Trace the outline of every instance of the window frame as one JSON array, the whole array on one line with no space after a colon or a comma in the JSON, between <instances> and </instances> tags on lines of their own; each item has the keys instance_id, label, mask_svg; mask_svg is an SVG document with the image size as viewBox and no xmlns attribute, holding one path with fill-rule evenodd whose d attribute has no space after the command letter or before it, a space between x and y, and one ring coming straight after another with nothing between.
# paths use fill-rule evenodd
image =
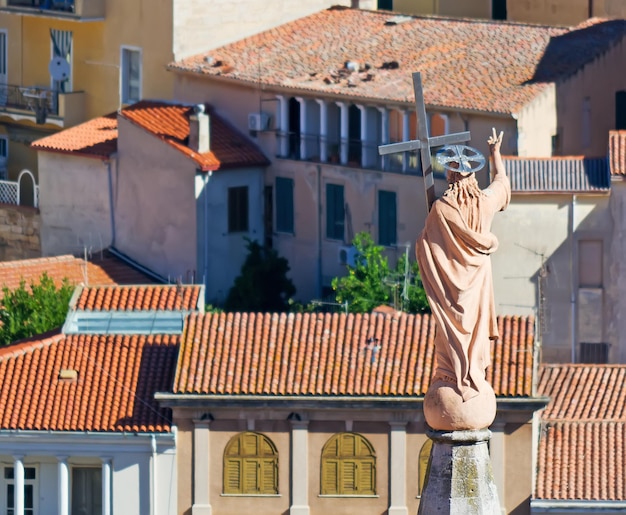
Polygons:
<instances>
[{"instance_id":1,"label":"window frame","mask_svg":"<svg viewBox=\"0 0 626 515\"><path fill-rule=\"evenodd\" d=\"M275 177L275 193L274 197L275 211L275 229L277 233L291 234L295 234L295 218L294 199L295 183L293 178L287 177ZM282 204L283 200L279 193L279 182L283 183L285 187L289 189L289 195L287 205ZM279 204L280 202L282 206L282 210Z\"/></svg>"},{"instance_id":2,"label":"window frame","mask_svg":"<svg viewBox=\"0 0 626 515\"><path fill-rule=\"evenodd\" d=\"M29 508L24 507L24 515L37 515L39 512L39 506L38 502L39 498L39 467L35 464L24 464L24 470L25 474L24 483L24 489L28 486L32 486L33 490L32 494L33 498L33 505L31 514L28 512ZM14 507L8 507L8 486L13 484L15 496L15 486L14 465L4 464L1 476L2 482L2 488L0 492L0 501L1 505L7 514L11 509L14 515ZM26 469L32 469L35 471L35 475L34 479L26 479ZM13 479L5 478L7 469L13 469ZM26 500L26 496L25 494L24 500Z\"/></svg>"},{"instance_id":3,"label":"window frame","mask_svg":"<svg viewBox=\"0 0 626 515\"><path fill-rule=\"evenodd\" d=\"M376 474L376 454L373 446L362 434L351 432L342 432L334 435L325 443L321 453L320 476L320 496L341 497L377 497L376 485L377 481ZM348 437L353 438L355 452L350 454L348 449L344 452L343 440ZM348 467L352 467L353 478L352 483L352 490L346 482L351 471ZM362 475L361 470L366 469L370 465L369 476L369 481ZM334 477L332 477L333 472L329 468L335 466ZM365 452L359 452L364 448Z\"/></svg>"},{"instance_id":4,"label":"window frame","mask_svg":"<svg viewBox=\"0 0 626 515\"><path fill-rule=\"evenodd\" d=\"M378 189L377 191L378 215L378 244L382 246L392 247L397 245L398 233L398 196L395 191ZM394 210L393 215L393 224L390 222L386 222L383 225L383 197L388 196L393 195L393 206ZM383 234L390 230L392 226L393 226L392 232L383 242Z\"/></svg>"},{"instance_id":5,"label":"window frame","mask_svg":"<svg viewBox=\"0 0 626 515\"><path fill-rule=\"evenodd\" d=\"M125 45L120 45L120 72L119 76L120 86L120 103L123 105L128 105L140 101L143 95L143 52L141 47ZM138 84L138 99L130 98L130 77L126 78L126 71L130 67L125 58L125 55L130 55L130 53L137 53L139 57Z\"/></svg>"},{"instance_id":6,"label":"window frame","mask_svg":"<svg viewBox=\"0 0 626 515\"><path fill-rule=\"evenodd\" d=\"M245 185L229 187L227 191L227 231L229 234L244 233L249 232L250 227L249 192L249 187ZM241 198L239 195L237 192L241 192ZM241 203L244 198L245 202Z\"/></svg>"},{"instance_id":7,"label":"window frame","mask_svg":"<svg viewBox=\"0 0 626 515\"><path fill-rule=\"evenodd\" d=\"M243 496L279 496L279 458L277 448L270 438L260 432L246 431L233 436L226 445L223 456L223 472L222 495ZM253 467L257 467L256 476L256 489L251 488L246 482L246 473ZM257 453L246 453L245 440L253 436L256 440ZM264 480L267 471L272 475L271 480L272 486L267 489ZM234 471L238 474L238 485L232 486L230 477ZM237 464L237 472L232 468L235 463ZM264 453L263 448L270 451Z\"/></svg>"},{"instance_id":8,"label":"window frame","mask_svg":"<svg viewBox=\"0 0 626 515\"><path fill-rule=\"evenodd\" d=\"M325 200L326 222L326 229L325 234L327 239L344 242L345 238L345 224L346 213L345 204L345 188L343 184L327 182L325 186ZM330 193L331 189L337 192L341 191L341 206L335 205L337 200L333 199L333 205L331 210Z\"/></svg>"}]
</instances>

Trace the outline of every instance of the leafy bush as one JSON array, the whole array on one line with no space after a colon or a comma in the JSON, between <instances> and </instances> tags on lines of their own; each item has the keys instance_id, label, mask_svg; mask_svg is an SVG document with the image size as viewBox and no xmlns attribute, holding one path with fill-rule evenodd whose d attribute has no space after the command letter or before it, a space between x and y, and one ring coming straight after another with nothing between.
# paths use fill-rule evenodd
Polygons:
<instances>
[{"instance_id":1,"label":"leafy bush","mask_svg":"<svg viewBox=\"0 0 626 515\"><path fill-rule=\"evenodd\" d=\"M74 288L67 279L64 279L60 288L56 287L53 280L44 272L37 283L32 281L29 287L23 279L19 287L13 290L4 286L0 310L0 344L5 345L15 341L48 331L55 328L62 326L65 320Z\"/></svg>"}]
</instances>

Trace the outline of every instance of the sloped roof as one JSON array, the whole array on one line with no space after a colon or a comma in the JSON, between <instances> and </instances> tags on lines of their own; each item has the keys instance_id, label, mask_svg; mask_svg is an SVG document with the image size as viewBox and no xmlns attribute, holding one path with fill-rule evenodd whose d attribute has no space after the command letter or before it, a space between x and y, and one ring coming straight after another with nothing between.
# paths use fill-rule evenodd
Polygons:
<instances>
[{"instance_id":1,"label":"sloped roof","mask_svg":"<svg viewBox=\"0 0 626 515\"><path fill-rule=\"evenodd\" d=\"M68 255L0 262L0 288L5 286L11 289L18 288L22 279L28 286L32 281L37 282L44 272L50 276L58 287L66 277L72 285L82 284L97 285L132 284L155 283L150 276L144 274L107 252L104 252L87 261L83 259Z\"/></svg>"},{"instance_id":2,"label":"sloped roof","mask_svg":"<svg viewBox=\"0 0 626 515\"><path fill-rule=\"evenodd\" d=\"M626 130L622 130L620 131L610 131L609 136L609 155L611 176L626 177Z\"/></svg>"},{"instance_id":3,"label":"sloped roof","mask_svg":"<svg viewBox=\"0 0 626 515\"><path fill-rule=\"evenodd\" d=\"M171 388L180 336L163 335L147 336L136 335L111 337L88 335L65 336L60 334L53 334L0 348L0 429L19 430L138 432L168 432L171 427L171 411L158 407L153 393ZM76 379L60 379L61 371L77 371Z\"/></svg>"},{"instance_id":4,"label":"sloped roof","mask_svg":"<svg viewBox=\"0 0 626 515\"><path fill-rule=\"evenodd\" d=\"M539 445L535 499L550 501L626 501L626 365L551 364L542 366L538 389L539 394L551 397L551 401L543 412Z\"/></svg>"},{"instance_id":5,"label":"sloped roof","mask_svg":"<svg viewBox=\"0 0 626 515\"><path fill-rule=\"evenodd\" d=\"M189 135L189 117L193 112L193 107L146 100L137 103L125 108L120 112L120 116L141 127L164 141L195 161L205 171L209 171L250 166L265 166L269 164L268 160L258 147L222 118L208 105L207 113L210 117L210 152L199 154L188 147L187 142Z\"/></svg>"},{"instance_id":6,"label":"sloped roof","mask_svg":"<svg viewBox=\"0 0 626 515\"><path fill-rule=\"evenodd\" d=\"M507 156L503 159L506 170L511 182L511 188L514 193L608 193L610 189L610 174L608 160L604 158L588 158L581 156L537 158L511 157Z\"/></svg>"},{"instance_id":7,"label":"sloped roof","mask_svg":"<svg viewBox=\"0 0 626 515\"><path fill-rule=\"evenodd\" d=\"M421 72L426 105L502 113L517 113L549 83L568 77L607 51L626 35L626 20L591 20L576 28L568 28L468 19L452 19L436 17L398 16L388 12L334 7L205 53L171 63L169 69L216 77L244 81L257 87L274 86L321 94L400 102L414 102L412 72ZM350 73L345 66L345 62L356 62L361 71Z\"/></svg>"},{"instance_id":8,"label":"sloped roof","mask_svg":"<svg viewBox=\"0 0 626 515\"><path fill-rule=\"evenodd\" d=\"M31 143L31 147L37 150L52 151L98 158L108 158L117 151L117 113L111 113L104 116L96 118L37 140Z\"/></svg>"},{"instance_id":9,"label":"sloped roof","mask_svg":"<svg viewBox=\"0 0 626 515\"><path fill-rule=\"evenodd\" d=\"M130 285L128 286L112 286L82 287L78 293L75 303L69 307L78 310L101 311L115 310L120 311L176 310L192 311L197 309L202 289L201 285Z\"/></svg>"},{"instance_id":10,"label":"sloped roof","mask_svg":"<svg viewBox=\"0 0 626 515\"><path fill-rule=\"evenodd\" d=\"M270 314L238 313L205 314L195 313L188 316L180 350L173 390L174 394L253 395L396 396L422 396L426 393L434 367L434 320L430 315L386 314ZM500 317L501 340L492 344L493 365L488 370L488 377L497 395L505 397L526 397L532 395L533 321L532 317Z\"/></svg>"}]
</instances>

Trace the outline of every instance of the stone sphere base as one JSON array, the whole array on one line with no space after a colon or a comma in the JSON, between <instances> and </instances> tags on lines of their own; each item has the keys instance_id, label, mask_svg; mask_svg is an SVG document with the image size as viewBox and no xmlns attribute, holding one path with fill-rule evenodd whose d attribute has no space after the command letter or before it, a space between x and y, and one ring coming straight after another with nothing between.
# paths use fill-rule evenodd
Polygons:
<instances>
[{"instance_id":1,"label":"stone sphere base","mask_svg":"<svg viewBox=\"0 0 626 515\"><path fill-rule=\"evenodd\" d=\"M496 414L496 398L492 387L486 382L481 385L478 395L464 402L461 396L449 382L437 381L430 385L424 399L423 409L426 421L432 429L443 431L474 430L486 428L492 424Z\"/></svg>"}]
</instances>

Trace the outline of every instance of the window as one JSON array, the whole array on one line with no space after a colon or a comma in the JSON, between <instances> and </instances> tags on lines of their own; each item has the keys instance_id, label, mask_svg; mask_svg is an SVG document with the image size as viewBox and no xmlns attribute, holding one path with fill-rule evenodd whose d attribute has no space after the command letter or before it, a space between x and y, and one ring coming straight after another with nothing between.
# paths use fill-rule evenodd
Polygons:
<instances>
[{"instance_id":1,"label":"window","mask_svg":"<svg viewBox=\"0 0 626 515\"><path fill-rule=\"evenodd\" d=\"M419 483L418 487L419 496L423 493L428 470L429 462L433 443L431 439L428 439L423 445L420 451L419 456L419 461L418 465L419 469Z\"/></svg>"},{"instance_id":2,"label":"window","mask_svg":"<svg viewBox=\"0 0 626 515\"><path fill-rule=\"evenodd\" d=\"M578 362L581 363L604 364L608 363L609 351L609 344L605 343L580 343L580 354Z\"/></svg>"},{"instance_id":3,"label":"window","mask_svg":"<svg viewBox=\"0 0 626 515\"><path fill-rule=\"evenodd\" d=\"M344 202L344 186L335 184L326 184L326 235L328 239L343 240L344 236L345 207Z\"/></svg>"},{"instance_id":4,"label":"window","mask_svg":"<svg viewBox=\"0 0 626 515\"><path fill-rule=\"evenodd\" d=\"M71 515L77 515L98 514L102 513L102 472L101 468L89 467L73 467L72 472L71 497Z\"/></svg>"},{"instance_id":5,"label":"window","mask_svg":"<svg viewBox=\"0 0 626 515\"><path fill-rule=\"evenodd\" d=\"M616 108L616 122L615 130L626 130L626 91L618 91L615 96Z\"/></svg>"},{"instance_id":6,"label":"window","mask_svg":"<svg viewBox=\"0 0 626 515\"><path fill-rule=\"evenodd\" d=\"M449 133L449 120L447 115L439 113L434 113L430 118L430 131L429 129L430 136L440 136L445 135Z\"/></svg>"},{"instance_id":7,"label":"window","mask_svg":"<svg viewBox=\"0 0 626 515\"><path fill-rule=\"evenodd\" d=\"M395 245L397 241L397 219L396 196L396 192L378 190L378 219L379 229L378 233L380 245L388 246Z\"/></svg>"},{"instance_id":8,"label":"window","mask_svg":"<svg viewBox=\"0 0 626 515\"><path fill-rule=\"evenodd\" d=\"M228 189L228 232L232 233L237 232L244 232L248 231L248 186L241 186L239 187L233 187Z\"/></svg>"},{"instance_id":9,"label":"window","mask_svg":"<svg viewBox=\"0 0 626 515\"><path fill-rule=\"evenodd\" d=\"M122 47L120 68L121 74L121 99L123 104L128 104L136 102L141 99L141 85L142 79L141 75L142 65L142 59L141 50L136 48Z\"/></svg>"},{"instance_id":10,"label":"window","mask_svg":"<svg viewBox=\"0 0 626 515\"><path fill-rule=\"evenodd\" d=\"M4 136L0 136L0 180L6 180L7 176L8 149L8 137Z\"/></svg>"},{"instance_id":11,"label":"window","mask_svg":"<svg viewBox=\"0 0 626 515\"><path fill-rule=\"evenodd\" d=\"M602 240L579 240L578 245L578 264L579 288L602 288L603 284L603 244Z\"/></svg>"},{"instance_id":12,"label":"window","mask_svg":"<svg viewBox=\"0 0 626 515\"><path fill-rule=\"evenodd\" d=\"M373 447L363 436L355 433L341 433L332 437L325 445L322 451L321 478L321 495L376 495L376 459Z\"/></svg>"},{"instance_id":13,"label":"window","mask_svg":"<svg viewBox=\"0 0 626 515\"><path fill-rule=\"evenodd\" d=\"M35 503L37 498L36 468L32 467L24 467L24 515L33 515L37 512ZM6 515L14 515L15 497L15 476L13 467L4 467L5 499Z\"/></svg>"},{"instance_id":14,"label":"window","mask_svg":"<svg viewBox=\"0 0 626 515\"><path fill-rule=\"evenodd\" d=\"M492 19L497 20L507 20L507 0L492 0Z\"/></svg>"},{"instance_id":15,"label":"window","mask_svg":"<svg viewBox=\"0 0 626 515\"><path fill-rule=\"evenodd\" d=\"M52 57L54 58L59 57L67 61L69 73L66 78L61 78L61 75L55 76L52 77L52 88L57 91L62 92L68 92L72 91L71 76L72 52L72 47L73 35L71 31L67 31L52 29L50 29L52 52Z\"/></svg>"},{"instance_id":16,"label":"window","mask_svg":"<svg viewBox=\"0 0 626 515\"><path fill-rule=\"evenodd\" d=\"M223 490L225 494L263 494L267 495L278 494L278 453L273 443L264 435L252 432L244 432L232 438L227 445L224 454L224 469Z\"/></svg>"},{"instance_id":17,"label":"window","mask_svg":"<svg viewBox=\"0 0 626 515\"><path fill-rule=\"evenodd\" d=\"M290 233L294 233L294 181L288 178L276 177L276 230L279 232Z\"/></svg>"}]
</instances>

